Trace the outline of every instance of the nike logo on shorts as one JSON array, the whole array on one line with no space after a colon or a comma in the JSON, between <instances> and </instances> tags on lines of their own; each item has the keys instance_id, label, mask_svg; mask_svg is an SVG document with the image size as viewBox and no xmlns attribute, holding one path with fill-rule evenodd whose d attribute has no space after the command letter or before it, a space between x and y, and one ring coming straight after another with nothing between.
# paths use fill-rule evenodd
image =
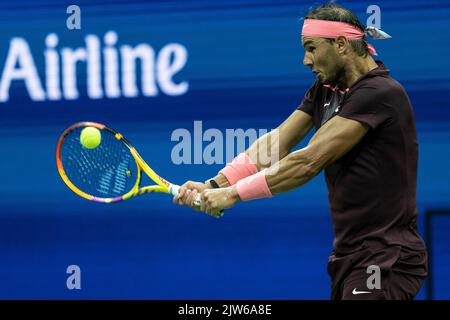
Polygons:
<instances>
[{"instance_id":1,"label":"nike logo on shorts","mask_svg":"<svg viewBox=\"0 0 450 320\"><path fill-rule=\"evenodd\" d=\"M352 292L353 295L363 294L367 294L372 292L366 291L357 291L357 290L355 287Z\"/></svg>"}]
</instances>

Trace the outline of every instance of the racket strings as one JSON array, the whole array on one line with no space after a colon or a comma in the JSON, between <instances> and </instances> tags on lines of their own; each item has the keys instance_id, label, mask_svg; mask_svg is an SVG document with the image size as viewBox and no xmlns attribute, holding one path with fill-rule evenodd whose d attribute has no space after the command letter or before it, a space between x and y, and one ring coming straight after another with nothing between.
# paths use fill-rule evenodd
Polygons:
<instances>
[{"instance_id":1,"label":"racket strings","mask_svg":"<svg viewBox=\"0 0 450 320\"><path fill-rule=\"evenodd\" d=\"M102 140L99 146L93 149L87 149L81 145L80 140L81 127L73 130L64 139L61 150L61 159L64 170L68 178L77 188L90 195L101 198L113 198L123 195L131 190L134 186L138 177L138 171L136 163L129 150L124 143L116 139L113 134L105 130L102 130Z\"/></svg>"}]
</instances>

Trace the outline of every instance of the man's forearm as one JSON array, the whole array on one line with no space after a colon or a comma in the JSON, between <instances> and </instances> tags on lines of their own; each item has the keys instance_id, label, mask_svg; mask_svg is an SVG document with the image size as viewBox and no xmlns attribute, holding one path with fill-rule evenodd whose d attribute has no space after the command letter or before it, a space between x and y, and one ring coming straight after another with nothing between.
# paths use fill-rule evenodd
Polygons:
<instances>
[{"instance_id":1,"label":"man's forearm","mask_svg":"<svg viewBox=\"0 0 450 320\"><path fill-rule=\"evenodd\" d=\"M306 183L315 177L322 169L324 162L314 158L311 150L307 147L296 152L292 153L276 164L266 170L266 178L268 186L272 194L277 194L286 192L296 188Z\"/></svg>"},{"instance_id":2,"label":"man's forearm","mask_svg":"<svg viewBox=\"0 0 450 320\"><path fill-rule=\"evenodd\" d=\"M259 171L266 168L269 168L276 163L278 163L287 156L294 146L298 144L305 137L312 127L312 118L307 114L297 110L276 129L262 136L253 143L245 152L257 169ZM221 188L230 186L229 180L222 174L220 173L213 178Z\"/></svg>"},{"instance_id":3,"label":"man's forearm","mask_svg":"<svg viewBox=\"0 0 450 320\"><path fill-rule=\"evenodd\" d=\"M253 143L245 152L250 158L259 170L270 167L271 165L285 157L288 154L289 150L284 144L280 143L279 129L276 129L262 136Z\"/></svg>"},{"instance_id":4,"label":"man's forearm","mask_svg":"<svg viewBox=\"0 0 450 320\"><path fill-rule=\"evenodd\" d=\"M369 129L367 125L351 120L336 116L321 127L311 139L307 147L292 153L266 171L266 178L270 191L274 194L286 192L304 184L313 178L323 169L337 160L354 147L364 136Z\"/></svg>"},{"instance_id":5,"label":"man's forearm","mask_svg":"<svg viewBox=\"0 0 450 320\"><path fill-rule=\"evenodd\" d=\"M270 166L270 160L272 156L272 152L278 152L278 146L273 144L278 144L278 142L274 140L278 138L276 130L264 135L254 142L245 152L246 155L254 166L256 166L255 170L257 169L258 171L262 169ZM218 173L215 177L211 178L217 183L217 185L221 188L229 187L231 185L226 176L222 173ZM210 182L211 179L208 179L205 183L209 189L213 188ZM280 154L275 154L276 160L278 160ZM234 165L246 165L243 163L239 164L239 162Z\"/></svg>"}]
</instances>

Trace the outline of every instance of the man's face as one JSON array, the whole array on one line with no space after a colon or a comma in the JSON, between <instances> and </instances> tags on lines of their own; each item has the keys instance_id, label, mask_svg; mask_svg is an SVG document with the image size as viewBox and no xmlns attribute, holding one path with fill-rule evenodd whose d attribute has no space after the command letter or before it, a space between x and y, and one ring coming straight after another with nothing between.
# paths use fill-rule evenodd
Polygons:
<instances>
[{"instance_id":1,"label":"man's face","mask_svg":"<svg viewBox=\"0 0 450 320\"><path fill-rule=\"evenodd\" d=\"M302 36L302 45L305 50L305 55L303 60L303 64L308 67L316 74L318 79L324 84L335 84L339 79L342 68L342 58L339 56L333 43L322 38L307 36Z\"/></svg>"}]
</instances>

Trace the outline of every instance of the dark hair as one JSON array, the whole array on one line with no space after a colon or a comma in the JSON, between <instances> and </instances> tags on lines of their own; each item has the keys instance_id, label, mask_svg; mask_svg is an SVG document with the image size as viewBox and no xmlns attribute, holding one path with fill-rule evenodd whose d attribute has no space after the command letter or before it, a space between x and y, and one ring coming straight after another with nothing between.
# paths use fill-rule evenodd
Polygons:
<instances>
[{"instance_id":1,"label":"dark hair","mask_svg":"<svg viewBox=\"0 0 450 320\"><path fill-rule=\"evenodd\" d=\"M315 19L332 21L336 21L348 23L354 26L364 32L365 27L359 20L356 15L347 9L332 2L324 4L312 9L305 15L304 19ZM366 57L369 53L365 39L365 35L362 39L349 40L349 42L355 52L360 56ZM335 39L326 39L331 42Z\"/></svg>"}]
</instances>

